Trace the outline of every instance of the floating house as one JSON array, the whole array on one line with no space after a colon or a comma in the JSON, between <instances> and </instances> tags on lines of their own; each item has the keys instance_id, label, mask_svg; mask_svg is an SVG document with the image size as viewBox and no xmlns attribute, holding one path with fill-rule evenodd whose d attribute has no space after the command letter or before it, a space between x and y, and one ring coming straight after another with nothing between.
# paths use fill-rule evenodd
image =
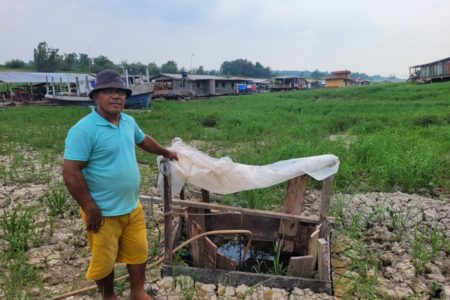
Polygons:
<instances>
[{"instance_id":1,"label":"floating house","mask_svg":"<svg viewBox=\"0 0 450 300\"><path fill-rule=\"evenodd\" d=\"M410 81L426 83L433 82L437 82L446 81L450 80L450 57L443 59L433 62L425 64L413 66L409 68L410 75L409 79Z\"/></svg>"},{"instance_id":2,"label":"floating house","mask_svg":"<svg viewBox=\"0 0 450 300\"><path fill-rule=\"evenodd\" d=\"M326 78L325 79L325 87L329 88L344 87L350 86L354 85L354 81L350 77L351 72L347 70L342 70L340 71L335 71L331 72L330 76Z\"/></svg>"},{"instance_id":3,"label":"floating house","mask_svg":"<svg viewBox=\"0 0 450 300\"><path fill-rule=\"evenodd\" d=\"M161 74L150 78L150 80L154 82L153 97L158 98L174 99L181 98L187 99L191 98L228 95L232 95L237 93L237 84L248 83L248 79L236 78L228 78L219 76L207 75L195 75L184 72L181 74Z\"/></svg>"},{"instance_id":4,"label":"floating house","mask_svg":"<svg viewBox=\"0 0 450 300\"><path fill-rule=\"evenodd\" d=\"M307 87L307 80L304 78L296 76L285 76L281 75L283 76L278 76L274 77L274 81L271 90L276 91L284 90L301 89L306 89Z\"/></svg>"},{"instance_id":5,"label":"floating house","mask_svg":"<svg viewBox=\"0 0 450 300\"><path fill-rule=\"evenodd\" d=\"M89 90L91 84L95 81L95 77L87 74L71 73L57 73L35 72L0 72L0 83L4 83L6 88L2 95L10 100L19 101L24 101L24 102L43 98L47 92L45 87L51 84L59 88L63 88L69 90Z\"/></svg>"}]
</instances>

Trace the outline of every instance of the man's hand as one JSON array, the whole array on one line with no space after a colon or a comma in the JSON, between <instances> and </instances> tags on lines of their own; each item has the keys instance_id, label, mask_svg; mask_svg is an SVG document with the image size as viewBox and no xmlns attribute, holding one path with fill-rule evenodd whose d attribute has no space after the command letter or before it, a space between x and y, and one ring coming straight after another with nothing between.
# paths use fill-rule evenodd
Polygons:
<instances>
[{"instance_id":1,"label":"man's hand","mask_svg":"<svg viewBox=\"0 0 450 300\"><path fill-rule=\"evenodd\" d=\"M166 150L169 152L165 155L163 155L171 160L173 160L173 159L178 161L178 157L176 152L170 150Z\"/></svg>"},{"instance_id":2,"label":"man's hand","mask_svg":"<svg viewBox=\"0 0 450 300\"><path fill-rule=\"evenodd\" d=\"M94 205L84 210L83 210L85 214L86 228L86 230L96 233L98 232L100 227L102 223L103 218L100 209L95 205Z\"/></svg>"}]
</instances>

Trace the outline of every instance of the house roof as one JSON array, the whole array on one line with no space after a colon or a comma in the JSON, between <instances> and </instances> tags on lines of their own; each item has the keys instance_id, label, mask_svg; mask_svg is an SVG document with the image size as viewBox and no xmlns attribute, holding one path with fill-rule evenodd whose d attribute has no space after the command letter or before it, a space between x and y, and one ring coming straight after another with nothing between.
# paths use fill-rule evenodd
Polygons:
<instances>
[{"instance_id":1,"label":"house roof","mask_svg":"<svg viewBox=\"0 0 450 300\"><path fill-rule=\"evenodd\" d=\"M77 73L56 73L34 72L0 72L0 82L7 83L44 83L48 81L51 82L53 77L53 82L61 82L59 81L75 83L77 77L79 81L84 81L87 75L88 80L95 80L95 77L87 74Z\"/></svg>"},{"instance_id":2,"label":"house roof","mask_svg":"<svg viewBox=\"0 0 450 300\"><path fill-rule=\"evenodd\" d=\"M450 61L450 57L443 59L429 63L424 64L420 65L411 66L410 68L414 68L427 66L430 65L441 62Z\"/></svg>"},{"instance_id":3,"label":"house roof","mask_svg":"<svg viewBox=\"0 0 450 300\"><path fill-rule=\"evenodd\" d=\"M188 74L186 78L193 81L208 80L212 80L233 81L249 81L249 79L237 77L226 77L211 75L204 75ZM164 74L157 75L150 78L150 80L167 79L172 79L179 80L183 79L182 74L174 74L162 73Z\"/></svg>"},{"instance_id":4,"label":"house roof","mask_svg":"<svg viewBox=\"0 0 450 300\"><path fill-rule=\"evenodd\" d=\"M339 70L337 71L332 71L331 74L350 74L351 72L352 71L344 70Z\"/></svg>"}]
</instances>

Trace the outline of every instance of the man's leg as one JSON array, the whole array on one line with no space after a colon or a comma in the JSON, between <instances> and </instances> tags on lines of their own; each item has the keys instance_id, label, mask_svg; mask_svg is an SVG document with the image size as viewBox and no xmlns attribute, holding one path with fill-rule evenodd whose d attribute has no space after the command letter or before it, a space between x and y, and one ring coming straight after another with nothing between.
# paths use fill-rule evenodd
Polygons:
<instances>
[{"instance_id":1,"label":"man's leg","mask_svg":"<svg viewBox=\"0 0 450 300\"><path fill-rule=\"evenodd\" d=\"M114 269L109 275L104 278L100 280L95 281L99 289L103 299L106 300L114 300L118 299L114 292Z\"/></svg>"},{"instance_id":2,"label":"man's leg","mask_svg":"<svg viewBox=\"0 0 450 300\"><path fill-rule=\"evenodd\" d=\"M127 266L130 277L130 291L131 289L130 299L135 300L150 300L154 299L146 293L144 289L145 277L146 263L141 264L128 264Z\"/></svg>"}]
</instances>

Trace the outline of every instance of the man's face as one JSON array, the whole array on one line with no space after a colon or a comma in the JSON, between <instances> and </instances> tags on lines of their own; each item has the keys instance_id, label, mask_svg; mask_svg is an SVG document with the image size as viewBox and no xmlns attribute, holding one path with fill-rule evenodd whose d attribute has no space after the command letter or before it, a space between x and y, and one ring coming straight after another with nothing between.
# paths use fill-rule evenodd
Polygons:
<instances>
[{"instance_id":1,"label":"man's face","mask_svg":"<svg viewBox=\"0 0 450 300\"><path fill-rule=\"evenodd\" d=\"M104 112L108 114L115 115L120 113L124 107L126 98L126 91L119 89L104 89L99 91L94 95L94 99L97 105L97 108L100 113Z\"/></svg>"}]
</instances>

